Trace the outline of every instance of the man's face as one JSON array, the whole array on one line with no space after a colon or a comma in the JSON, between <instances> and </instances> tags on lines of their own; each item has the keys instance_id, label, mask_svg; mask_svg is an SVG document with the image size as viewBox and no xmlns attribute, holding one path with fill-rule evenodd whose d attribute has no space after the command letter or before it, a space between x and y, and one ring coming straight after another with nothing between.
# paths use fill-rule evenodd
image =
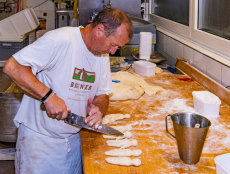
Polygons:
<instances>
[{"instance_id":1,"label":"man's face","mask_svg":"<svg viewBox=\"0 0 230 174\"><path fill-rule=\"evenodd\" d=\"M104 54L109 53L114 54L118 48L124 46L128 41L129 43L128 31L127 33L126 28L124 24L122 24L122 25L118 27L116 33L113 34L107 37L106 36L104 30L104 26L102 30L97 31L95 42L93 48L92 46L92 50L93 54L98 56Z\"/></svg>"}]
</instances>

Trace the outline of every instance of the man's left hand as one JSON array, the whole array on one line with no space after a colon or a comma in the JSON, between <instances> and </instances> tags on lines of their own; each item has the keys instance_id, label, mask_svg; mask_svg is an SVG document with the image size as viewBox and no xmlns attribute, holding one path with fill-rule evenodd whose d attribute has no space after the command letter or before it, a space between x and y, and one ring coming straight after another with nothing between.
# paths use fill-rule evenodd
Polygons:
<instances>
[{"instance_id":1,"label":"man's left hand","mask_svg":"<svg viewBox=\"0 0 230 174\"><path fill-rule=\"evenodd\" d=\"M104 112L106 111L109 102L108 97L109 96L103 95L99 95L101 96L97 96L93 99L91 96L88 100L87 108L87 112L89 116L85 118L85 123L88 123L90 127L91 126L94 126L96 130L100 125L101 125Z\"/></svg>"}]
</instances>

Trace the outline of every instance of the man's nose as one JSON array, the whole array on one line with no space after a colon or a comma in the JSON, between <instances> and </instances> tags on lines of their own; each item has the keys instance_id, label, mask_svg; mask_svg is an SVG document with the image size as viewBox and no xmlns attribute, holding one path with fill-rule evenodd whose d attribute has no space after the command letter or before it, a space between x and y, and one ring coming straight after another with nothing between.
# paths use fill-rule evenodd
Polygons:
<instances>
[{"instance_id":1,"label":"man's nose","mask_svg":"<svg viewBox=\"0 0 230 174\"><path fill-rule=\"evenodd\" d=\"M111 54L115 54L115 53L118 48L118 46L114 47L113 47L109 49L109 51Z\"/></svg>"}]
</instances>

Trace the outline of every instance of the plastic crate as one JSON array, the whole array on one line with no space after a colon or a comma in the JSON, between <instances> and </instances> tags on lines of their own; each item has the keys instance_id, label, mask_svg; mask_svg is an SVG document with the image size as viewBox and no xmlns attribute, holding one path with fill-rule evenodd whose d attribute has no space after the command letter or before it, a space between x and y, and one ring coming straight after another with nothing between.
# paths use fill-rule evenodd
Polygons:
<instances>
[{"instance_id":1,"label":"plastic crate","mask_svg":"<svg viewBox=\"0 0 230 174\"><path fill-rule=\"evenodd\" d=\"M23 41L19 42L2 41L0 41L0 60L8 60L12 55L20 50L29 44L29 37L27 36Z\"/></svg>"},{"instance_id":2,"label":"plastic crate","mask_svg":"<svg viewBox=\"0 0 230 174\"><path fill-rule=\"evenodd\" d=\"M3 36L9 37L13 37L23 35L35 29L39 26L39 22L33 9L32 8L28 8L0 21L0 37L5 37Z\"/></svg>"}]
</instances>

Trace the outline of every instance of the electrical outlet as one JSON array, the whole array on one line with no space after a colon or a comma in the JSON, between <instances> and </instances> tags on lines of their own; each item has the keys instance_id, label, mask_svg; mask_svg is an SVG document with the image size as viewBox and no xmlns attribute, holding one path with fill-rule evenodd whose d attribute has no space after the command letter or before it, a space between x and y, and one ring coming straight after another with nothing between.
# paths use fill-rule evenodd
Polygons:
<instances>
[{"instance_id":1,"label":"electrical outlet","mask_svg":"<svg viewBox=\"0 0 230 174\"><path fill-rule=\"evenodd\" d=\"M6 2L6 0L0 0L0 2Z\"/></svg>"}]
</instances>

